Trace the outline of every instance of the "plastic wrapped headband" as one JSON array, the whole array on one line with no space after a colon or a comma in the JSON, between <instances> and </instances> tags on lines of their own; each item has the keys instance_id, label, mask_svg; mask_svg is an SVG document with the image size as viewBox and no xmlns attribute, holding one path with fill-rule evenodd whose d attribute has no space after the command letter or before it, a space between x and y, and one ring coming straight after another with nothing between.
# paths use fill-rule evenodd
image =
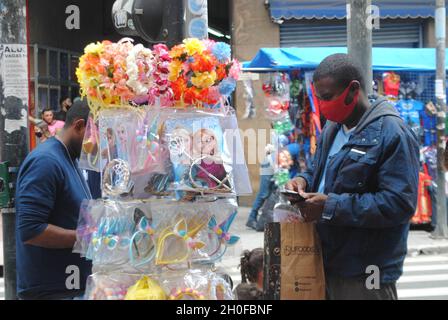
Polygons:
<instances>
[{"instance_id":1,"label":"plastic wrapped headband","mask_svg":"<svg viewBox=\"0 0 448 320\"><path fill-rule=\"evenodd\" d=\"M148 263L152 261L155 256L155 250L154 235L155 231L149 220L143 216L138 224L138 229L133 235L130 242L129 251L131 265L138 267Z\"/></svg>"},{"instance_id":2,"label":"plastic wrapped headband","mask_svg":"<svg viewBox=\"0 0 448 320\"><path fill-rule=\"evenodd\" d=\"M112 159L106 166L103 172L103 190L107 195L114 196L119 196L126 193L130 192L132 188L131 175L129 164L125 161L121 159Z\"/></svg>"},{"instance_id":3,"label":"plastic wrapped headband","mask_svg":"<svg viewBox=\"0 0 448 320\"><path fill-rule=\"evenodd\" d=\"M194 239L197 234L208 222L208 214L203 214L199 213L188 219L181 217L178 218L174 226L169 226L162 231L158 237L155 261L155 265L166 265L180 263L187 260L190 256L192 251L205 247L205 243Z\"/></svg>"}]
</instances>

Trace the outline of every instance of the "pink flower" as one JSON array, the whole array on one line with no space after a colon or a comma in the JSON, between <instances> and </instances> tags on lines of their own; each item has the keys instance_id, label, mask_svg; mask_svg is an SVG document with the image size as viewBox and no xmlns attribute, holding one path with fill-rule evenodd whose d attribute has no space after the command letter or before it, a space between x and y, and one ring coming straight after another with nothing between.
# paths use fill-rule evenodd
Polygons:
<instances>
[{"instance_id":1,"label":"pink flower","mask_svg":"<svg viewBox=\"0 0 448 320\"><path fill-rule=\"evenodd\" d=\"M231 67L229 71L229 76L236 80L238 80L241 69L241 64L235 59L233 62Z\"/></svg>"}]
</instances>

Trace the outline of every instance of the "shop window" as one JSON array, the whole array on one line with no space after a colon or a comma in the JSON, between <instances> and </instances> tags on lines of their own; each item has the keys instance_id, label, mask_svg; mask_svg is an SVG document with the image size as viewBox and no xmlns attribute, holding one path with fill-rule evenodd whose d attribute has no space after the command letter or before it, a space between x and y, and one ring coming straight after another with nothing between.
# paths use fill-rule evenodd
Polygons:
<instances>
[{"instance_id":1,"label":"shop window","mask_svg":"<svg viewBox=\"0 0 448 320\"><path fill-rule=\"evenodd\" d=\"M38 67L39 77L46 77L48 76L47 63L47 50L43 49L39 49L38 52Z\"/></svg>"},{"instance_id":2,"label":"shop window","mask_svg":"<svg viewBox=\"0 0 448 320\"><path fill-rule=\"evenodd\" d=\"M39 87L38 92L39 97L37 109L38 113L39 113L43 110L48 107L49 102L48 97L48 92L47 87Z\"/></svg>"},{"instance_id":3,"label":"shop window","mask_svg":"<svg viewBox=\"0 0 448 320\"><path fill-rule=\"evenodd\" d=\"M54 79L58 79L58 61L57 52L53 51L50 51L49 54L49 74L50 78Z\"/></svg>"},{"instance_id":4,"label":"shop window","mask_svg":"<svg viewBox=\"0 0 448 320\"><path fill-rule=\"evenodd\" d=\"M60 66L59 64L60 70L60 79L63 80L69 80L69 74L68 59L68 55L65 53L61 53L60 56Z\"/></svg>"},{"instance_id":5,"label":"shop window","mask_svg":"<svg viewBox=\"0 0 448 320\"><path fill-rule=\"evenodd\" d=\"M59 90L56 88L51 88L50 91L50 103L49 107L54 110L57 111L59 110Z\"/></svg>"}]
</instances>

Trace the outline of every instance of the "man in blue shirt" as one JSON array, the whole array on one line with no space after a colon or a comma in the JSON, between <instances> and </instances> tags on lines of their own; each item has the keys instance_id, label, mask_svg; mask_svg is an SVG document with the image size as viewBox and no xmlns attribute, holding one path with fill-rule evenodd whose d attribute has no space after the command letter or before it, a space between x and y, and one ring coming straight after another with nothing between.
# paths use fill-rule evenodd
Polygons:
<instances>
[{"instance_id":1,"label":"man in blue shirt","mask_svg":"<svg viewBox=\"0 0 448 320\"><path fill-rule=\"evenodd\" d=\"M319 102L320 111L328 120L319 139L312 169L288 183L287 188L299 192L305 201L291 199L300 209L306 222L317 222L317 230L321 240L326 280L327 298L332 299L397 299L396 282L401 275L406 254L409 222L415 212L417 201L419 162L418 140L413 132L404 122L394 107L385 98L379 98L371 104L364 89L364 80L360 69L344 54L336 54L325 58L317 68L313 76L316 97Z\"/></svg>"},{"instance_id":2,"label":"man in blue shirt","mask_svg":"<svg viewBox=\"0 0 448 320\"><path fill-rule=\"evenodd\" d=\"M91 195L89 189L77 164L80 153L89 111L86 101L79 101L69 109L63 131L57 136L41 144L32 152L26 158L21 166L18 177L16 192L16 217L17 291L19 299L69 299L81 296L84 290L87 277L91 272L91 264L72 251L76 238L76 230L81 202L85 199L90 199Z\"/></svg>"}]
</instances>

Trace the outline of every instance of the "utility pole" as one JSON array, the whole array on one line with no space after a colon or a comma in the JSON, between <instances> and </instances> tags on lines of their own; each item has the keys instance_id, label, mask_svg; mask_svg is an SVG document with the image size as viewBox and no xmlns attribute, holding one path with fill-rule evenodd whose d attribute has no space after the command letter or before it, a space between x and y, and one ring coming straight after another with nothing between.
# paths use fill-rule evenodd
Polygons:
<instances>
[{"instance_id":1,"label":"utility pole","mask_svg":"<svg viewBox=\"0 0 448 320\"><path fill-rule=\"evenodd\" d=\"M447 208L446 206L444 160L445 142L446 98L446 71L445 62L446 40L446 15L445 0L436 0L435 24L436 48L436 81L435 86L436 90L437 120L437 215L436 226L433 235L436 238L448 238Z\"/></svg>"},{"instance_id":2,"label":"utility pole","mask_svg":"<svg viewBox=\"0 0 448 320\"><path fill-rule=\"evenodd\" d=\"M373 79L372 68L372 45L371 0L347 0L347 40L348 54L362 69L365 80L365 89L368 94L372 94L372 83Z\"/></svg>"},{"instance_id":3,"label":"utility pole","mask_svg":"<svg viewBox=\"0 0 448 320\"><path fill-rule=\"evenodd\" d=\"M2 172L3 188L7 182L9 188L0 191L1 204L2 228L3 234L5 297L8 300L16 299L16 266L15 231L15 213L13 196L17 170L28 151L28 123L27 119L28 107L28 74L26 12L26 0L0 0L0 165L3 169ZM7 191L7 196L2 191Z\"/></svg>"}]
</instances>

